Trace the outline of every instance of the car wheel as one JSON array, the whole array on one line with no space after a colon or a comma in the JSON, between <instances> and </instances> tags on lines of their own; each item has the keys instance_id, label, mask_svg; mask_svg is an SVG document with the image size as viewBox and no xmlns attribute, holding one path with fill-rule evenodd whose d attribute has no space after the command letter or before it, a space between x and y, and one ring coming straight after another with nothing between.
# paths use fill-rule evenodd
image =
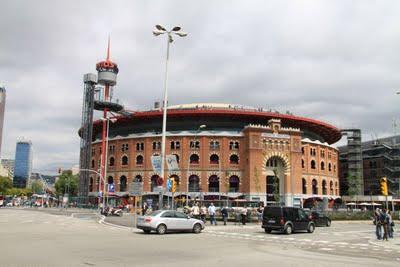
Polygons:
<instances>
[{"instance_id":1,"label":"car wheel","mask_svg":"<svg viewBox=\"0 0 400 267\"><path fill-rule=\"evenodd\" d=\"M273 231L270 229L264 228L265 233L271 233Z\"/></svg>"},{"instance_id":2,"label":"car wheel","mask_svg":"<svg viewBox=\"0 0 400 267\"><path fill-rule=\"evenodd\" d=\"M312 223L310 223L307 229L308 234L309 233L313 233L315 229L315 225Z\"/></svg>"},{"instance_id":3,"label":"car wheel","mask_svg":"<svg viewBox=\"0 0 400 267\"><path fill-rule=\"evenodd\" d=\"M327 220L326 226L329 227L331 226L331 220Z\"/></svg>"},{"instance_id":4,"label":"car wheel","mask_svg":"<svg viewBox=\"0 0 400 267\"><path fill-rule=\"evenodd\" d=\"M201 232L202 229L200 224L196 223L198 224L195 224L193 228L193 232L197 234Z\"/></svg>"},{"instance_id":5,"label":"car wheel","mask_svg":"<svg viewBox=\"0 0 400 267\"><path fill-rule=\"evenodd\" d=\"M143 230L145 234L149 234L151 231L152 230Z\"/></svg>"},{"instance_id":6,"label":"car wheel","mask_svg":"<svg viewBox=\"0 0 400 267\"><path fill-rule=\"evenodd\" d=\"M291 234L293 230L291 225L289 224L288 224L285 229L285 233L288 235L290 235Z\"/></svg>"},{"instance_id":7,"label":"car wheel","mask_svg":"<svg viewBox=\"0 0 400 267\"><path fill-rule=\"evenodd\" d=\"M166 233L167 227L166 229L166 225L162 224L160 224L157 228L157 233L161 235Z\"/></svg>"}]
</instances>

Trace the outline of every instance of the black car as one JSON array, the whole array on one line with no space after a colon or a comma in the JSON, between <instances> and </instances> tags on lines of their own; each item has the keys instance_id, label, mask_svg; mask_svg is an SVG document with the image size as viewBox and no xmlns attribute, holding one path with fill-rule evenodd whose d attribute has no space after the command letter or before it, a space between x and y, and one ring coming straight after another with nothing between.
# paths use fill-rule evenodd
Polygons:
<instances>
[{"instance_id":1,"label":"black car","mask_svg":"<svg viewBox=\"0 0 400 267\"><path fill-rule=\"evenodd\" d=\"M303 209L294 207L274 207L268 206L264 208L263 215L263 219L262 226L267 234L274 230L290 234L295 231L306 231L310 233L314 232L315 228L315 224Z\"/></svg>"},{"instance_id":2,"label":"black car","mask_svg":"<svg viewBox=\"0 0 400 267\"><path fill-rule=\"evenodd\" d=\"M321 213L314 211L313 210L310 214L311 218L314 222L316 226L325 226L330 227L331 225L331 219L325 215Z\"/></svg>"}]
</instances>

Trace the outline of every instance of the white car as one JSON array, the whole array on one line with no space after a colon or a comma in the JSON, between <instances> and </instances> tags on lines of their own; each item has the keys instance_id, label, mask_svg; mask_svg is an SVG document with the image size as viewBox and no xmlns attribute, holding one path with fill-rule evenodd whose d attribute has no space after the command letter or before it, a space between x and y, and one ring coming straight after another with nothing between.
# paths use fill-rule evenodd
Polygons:
<instances>
[{"instance_id":1,"label":"white car","mask_svg":"<svg viewBox=\"0 0 400 267\"><path fill-rule=\"evenodd\" d=\"M150 233L151 231L155 231L159 234L164 234L168 232L189 231L195 233L200 233L205 227L204 222L198 219L192 218L184 213L172 210L158 210L153 212L149 215L143 216L138 216L137 228L142 230L146 233Z\"/></svg>"}]
</instances>

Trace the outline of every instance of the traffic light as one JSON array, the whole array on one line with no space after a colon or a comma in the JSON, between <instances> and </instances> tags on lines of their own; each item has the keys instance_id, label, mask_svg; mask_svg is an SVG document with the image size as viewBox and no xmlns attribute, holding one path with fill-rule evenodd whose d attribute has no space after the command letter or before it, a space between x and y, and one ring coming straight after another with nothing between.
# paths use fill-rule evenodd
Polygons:
<instances>
[{"instance_id":1,"label":"traffic light","mask_svg":"<svg viewBox=\"0 0 400 267\"><path fill-rule=\"evenodd\" d=\"M380 188L381 194L387 196L388 194L387 179L388 178L384 177L380 179Z\"/></svg>"},{"instance_id":2,"label":"traffic light","mask_svg":"<svg viewBox=\"0 0 400 267\"><path fill-rule=\"evenodd\" d=\"M171 178L172 181L171 192L175 192L176 191L177 183L174 178Z\"/></svg>"}]
</instances>

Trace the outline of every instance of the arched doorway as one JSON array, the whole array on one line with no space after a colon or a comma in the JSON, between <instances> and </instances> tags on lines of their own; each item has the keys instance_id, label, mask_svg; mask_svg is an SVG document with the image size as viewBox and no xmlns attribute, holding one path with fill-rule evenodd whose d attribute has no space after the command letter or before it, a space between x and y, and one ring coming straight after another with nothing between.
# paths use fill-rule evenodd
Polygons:
<instances>
[{"instance_id":1,"label":"arched doorway","mask_svg":"<svg viewBox=\"0 0 400 267\"><path fill-rule=\"evenodd\" d=\"M142 182L142 180L143 180L141 175L136 175L134 179L134 182Z\"/></svg>"},{"instance_id":2,"label":"arched doorway","mask_svg":"<svg viewBox=\"0 0 400 267\"><path fill-rule=\"evenodd\" d=\"M312 182L312 194L317 195L318 193L318 184L316 179L313 179Z\"/></svg>"},{"instance_id":3,"label":"arched doorway","mask_svg":"<svg viewBox=\"0 0 400 267\"><path fill-rule=\"evenodd\" d=\"M234 175L229 178L229 192L239 192L239 185L240 181L238 176Z\"/></svg>"},{"instance_id":4,"label":"arched doorway","mask_svg":"<svg viewBox=\"0 0 400 267\"><path fill-rule=\"evenodd\" d=\"M189 189L188 187L189 192L199 192L199 177L196 175L191 175L189 178Z\"/></svg>"},{"instance_id":5,"label":"arched doorway","mask_svg":"<svg viewBox=\"0 0 400 267\"><path fill-rule=\"evenodd\" d=\"M153 175L151 178L151 191L154 192L154 190L157 186L157 181L159 177L158 175Z\"/></svg>"},{"instance_id":6,"label":"arched doorway","mask_svg":"<svg viewBox=\"0 0 400 267\"><path fill-rule=\"evenodd\" d=\"M219 177L216 175L211 175L209 178L209 186L208 191L211 192L219 192Z\"/></svg>"},{"instance_id":7,"label":"arched doorway","mask_svg":"<svg viewBox=\"0 0 400 267\"><path fill-rule=\"evenodd\" d=\"M120 192L125 192L127 189L127 180L126 175L125 177L124 175L120 177Z\"/></svg>"},{"instance_id":8,"label":"arched doorway","mask_svg":"<svg viewBox=\"0 0 400 267\"><path fill-rule=\"evenodd\" d=\"M266 163L266 184L267 202L278 204L284 204L284 198L283 200L284 192L284 182L286 165L283 159L277 156L272 156L274 157L270 157Z\"/></svg>"}]
</instances>

